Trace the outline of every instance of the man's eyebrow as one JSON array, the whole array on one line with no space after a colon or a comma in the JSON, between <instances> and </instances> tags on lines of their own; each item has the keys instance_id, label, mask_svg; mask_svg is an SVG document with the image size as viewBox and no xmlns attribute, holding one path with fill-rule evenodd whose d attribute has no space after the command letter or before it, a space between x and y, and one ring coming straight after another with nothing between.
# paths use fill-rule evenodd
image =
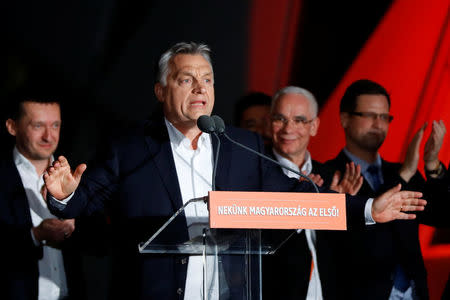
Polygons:
<instances>
[{"instance_id":1,"label":"man's eyebrow","mask_svg":"<svg viewBox=\"0 0 450 300\"><path fill-rule=\"evenodd\" d=\"M176 73L176 76L183 75L193 76L193 73L189 71L180 71L180 73L179 71L177 75Z\"/></svg>"},{"instance_id":2,"label":"man's eyebrow","mask_svg":"<svg viewBox=\"0 0 450 300\"><path fill-rule=\"evenodd\" d=\"M181 70L176 74L174 74L174 78L177 78L179 76L188 76L195 77L194 72L187 70ZM208 71L207 73L199 75L202 77L211 76L213 76L213 72L212 71Z\"/></svg>"},{"instance_id":3,"label":"man's eyebrow","mask_svg":"<svg viewBox=\"0 0 450 300\"><path fill-rule=\"evenodd\" d=\"M184 75L194 76L194 72L188 71L180 71L179 74ZM208 73L201 74L202 78L204 76L210 76L214 73L211 71L206 72Z\"/></svg>"}]
</instances>

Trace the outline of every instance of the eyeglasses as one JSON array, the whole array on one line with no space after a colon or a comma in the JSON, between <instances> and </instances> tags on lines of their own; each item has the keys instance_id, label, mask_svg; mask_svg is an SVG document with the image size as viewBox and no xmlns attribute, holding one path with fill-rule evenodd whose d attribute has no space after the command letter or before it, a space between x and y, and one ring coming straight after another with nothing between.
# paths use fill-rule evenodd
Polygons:
<instances>
[{"instance_id":1,"label":"eyeglasses","mask_svg":"<svg viewBox=\"0 0 450 300\"><path fill-rule=\"evenodd\" d=\"M289 119L284 116L280 114L276 114L271 117L271 120L274 126L276 126L280 127L288 124L290 122L288 121L293 121L294 126L297 127L303 127L312 122L315 118L308 120L306 117L302 116L297 116L291 119Z\"/></svg>"},{"instance_id":2,"label":"eyeglasses","mask_svg":"<svg viewBox=\"0 0 450 300\"><path fill-rule=\"evenodd\" d=\"M393 118L395 118L391 115L387 114L379 114L372 112L349 112L350 115L353 115L368 119L370 119L373 121L374 121L379 118L382 121L388 123L392 122Z\"/></svg>"}]
</instances>

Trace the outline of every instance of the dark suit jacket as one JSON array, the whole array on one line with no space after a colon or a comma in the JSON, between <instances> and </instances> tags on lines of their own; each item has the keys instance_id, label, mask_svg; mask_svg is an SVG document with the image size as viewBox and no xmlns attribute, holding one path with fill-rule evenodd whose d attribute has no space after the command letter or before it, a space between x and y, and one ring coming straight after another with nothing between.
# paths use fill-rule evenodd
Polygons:
<instances>
[{"instance_id":1,"label":"dark suit jacket","mask_svg":"<svg viewBox=\"0 0 450 300\"><path fill-rule=\"evenodd\" d=\"M326 293L329 297L335 294L337 299L388 299L393 285L393 273L396 266L400 264L410 278L414 280L416 292L420 299L428 299L428 292L425 268L421 252L418 236L418 223L423 223L432 225L435 221L432 212L429 208L437 206L438 202L427 199L429 203L425 211L417 214L417 219L406 221L400 220L387 223L367 226L364 230L342 233L330 233L328 240L335 240L330 246L330 255L334 255L333 259L336 263L336 274L331 275L330 278L325 278L322 284L329 289ZM365 180L357 195L369 197L374 197L401 182L403 189L418 191L424 191L424 180L418 171L408 183L404 182L398 174L401 165L397 163L392 163L382 160L382 171L384 179L384 184L376 194ZM345 164L351 161L342 151L335 159L328 161L325 165L335 170L345 170ZM337 281L333 282L336 277Z\"/></svg>"},{"instance_id":2,"label":"dark suit jacket","mask_svg":"<svg viewBox=\"0 0 450 300\"><path fill-rule=\"evenodd\" d=\"M427 180L425 186L424 197L422 198L429 200L431 199L431 205L427 205L427 209L431 211L433 216L434 216L433 225L437 227L441 227L448 228L450 225L450 219L448 216L448 211L450 211L450 176L448 171L443 165L443 174L438 178L432 178L431 176L427 176Z\"/></svg>"},{"instance_id":3,"label":"dark suit jacket","mask_svg":"<svg viewBox=\"0 0 450 300\"><path fill-rule=\"evenodd\" d=\"M38 299L38 279L39 275L38 262L42 257L43 253L42 247L36 247L32 240L30 231L32 227L32 223L29 206L25 191L20 177L11 155L9 159L0 162L0 235L3 241L0 250L0 256L4 260L0 272L0 299ZM76 256L64 249L73 248L68 240L63 247L63 252L65 268L69 292L74 299L82 299L80 282L76 279L80 278L79 268L72 268L80 263L74 260Z\"/></svg>"},{"instance_id":4,"label":"dark suit jacket","mask_svg":"<svg viewBox=\"0 0 450 300\"><path fill-rule=\"evenodd\" d=\"M445 208L439 207L431 207L431 208L436 216L436 222L438 227L442 227L447 228L450 226L450 218L448 217L448 213L450 210L450 176L448 170L444 168L444 173L442 177L436 178L427 177L426 187L425 192L424 199L439 199L447 203ZM441 299L444 300L450 299L450 273Z\"/></svg>"},{"instance_id":5,"label":"dark suit jacket","mask_svg":"<svg viewBox=\"0 0 450 300\"><path fill-rule=\"evenodd\" d=\"M310 277L311 265L312 257L306 239L305 230L299 234L295 233L285 244L284 243L275 254L263 256L263 299L287 299L298 300L306 298ZM323 271L324 273L328 265L327 257L322 256L328 254L326 249L327 241L322 241L321 235L322 231L316 231L316 252L320 277ZM329 188L331 183L332 175L329 169L319 162L312 160L312 173L321 175L324 180L323 188ZM325 245L325 252L322 250Z\"/></svg>"},{"instance_id":6,"label":"dark suit jacket","mask_svg":"<svg viewBox=\"0 0 450 300\"><path fill-rule=\"evenodd\" d=\"M187 270L186 260L182 256L158 255L143 255L138 253L137 244L148 239L167 218L183 205L168 133L163 119L144 123L135 131L113 143L102 158L99 166L90 169L83 177L82 182L65 209L58 213L63 217L69 218L82 214L89 214L104 207L107 202L112 204L112 222L115 232L116 258L117 264L114 268L114 296L132 299L182 299L184 290ZM270 162L265 161L244 149L238 147L222 138L219 163L217 168L216 183L217 190L248 191L312 191L309 184L288 178L282 173L279 167ZM263 151L262 139L254 133L229 127L226 134L256 151ZM364 222L363 214L364 204L362 200L352 204L349 210L349 222L355 226L363 226ZM181 218L172 234L173 240L186 241L188 237L185 218ZM214 154L217 147L215 139L213 139Z\"/></svg>"}]
</instances>

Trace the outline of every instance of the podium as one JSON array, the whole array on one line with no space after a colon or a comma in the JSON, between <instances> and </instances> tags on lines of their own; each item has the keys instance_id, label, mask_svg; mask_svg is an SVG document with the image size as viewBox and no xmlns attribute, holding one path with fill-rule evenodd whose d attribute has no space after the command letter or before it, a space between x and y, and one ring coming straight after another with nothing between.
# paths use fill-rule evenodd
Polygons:
<instances>
[{"instance_id":1,"label":"podium","mask_svg":"<svg viewBox=\"0 0 450 300\"><path fill-rule=\"evenodd\" d=\"M196 232L195 236L191 236L188 241L173 241L171 237L174 229L171 225L176 224L180 218L185 218L183 212L188 206L200 201L204 201L204 198L190 200L184 205L144 243L138 245L140 253L180 255L186 255L200 257L203 262L203 299L208 299L211 294L216 293L220 299L240 299L245 300L262 299L262 271L261 255L268 255L274 253L292 235L297 233L293 230L285 231L251 229L222 229L210 228L209 222L198 222L190 226L196 227L191 232ZM218 284L218 291L212 291L208 289L214 281Z\"/></svg>"},{"instance_id":2,"label":"podium","mask_svg":"<svg viewBox=\"0 0 450 300\"><path fill-rule=\"evenodd\" d=\"M138 245L139 252L144 254L165 255L188 255L190 260L201 261L201 269L203 280L202 295L204 299L228 299L245 300L262 299L262 274L263 270L262 255L272 255L290 238L297 233L297 224L271 228L261 223L257 223L246 225L231 226L227 228L215 228L209 224L216 224L214 220L206 218L197 218L192 221L186 219L184 212L188 207L203 201L208 203L208 209L217 209L217 201L213 202L211 197L204 197L189 200L159 228L147 241ZM211 192L215 193L226 193L220 195L236 200L240 203L246 203L245 199L240 198L236 195L243 195L250 198L252 203L259 197L266 196L271 193L255 193ZM173 240L174 232L180 229L180 222L188 227L189 233L189 239L185 241ZM304 197L301 193L273 193L277 198L277 205L283 201L278 198L287 196ZM324 226L324 222L311 223L311 216L304 216L309 218L307 223L314 227ZM327 200L318 199L319 206L334 204ZM298 208L298 203L293 203L289 198L287 204ZM310 199L318 194L306 195L311 203L316 203ZM302 210L298 210L297 218L301 217ZM283 213L293 211L284 209L279 211ZM263 216L255 215L250 217L258 218ZM218 203L222 203L226 200L220 199ZM250 208L244 211L252 212ZM210 217L215 214L210 211ZM274 198L271 194L268 198Z\"/></svg>"}]
</instances>

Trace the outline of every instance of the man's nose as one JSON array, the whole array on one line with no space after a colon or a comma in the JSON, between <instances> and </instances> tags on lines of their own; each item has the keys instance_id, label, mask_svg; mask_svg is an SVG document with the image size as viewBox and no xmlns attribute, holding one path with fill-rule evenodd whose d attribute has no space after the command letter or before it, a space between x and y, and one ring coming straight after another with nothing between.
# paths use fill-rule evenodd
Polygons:
<instances>
[{"instance_id":1,"label":"man's nose","mask_svg":"<svg viewBox=\"0 0 450 300\"><path fill-rule=\"evenodd\" d=\"M373 119L373 124L372 124L374 128L384 128L382 127L386 124L385 123L381 118L381 116L377 116L377 117Z\"/></svg>"},{"instance_id":2,"label":"man's nose","mask_svg":"<svg viewBox=\"0 0 450 300\"><path fill-rule=\"evenodd\" d=\"M195 80L195 84L193 92L198 94L202 94L206 93L206 88L204 83L200 80Z\"/></svg>"},{"instance_id":3,"label":"man's nose","mask_svg":"<svg viewBox=\"0 0 450 300\"><path fill-rule=\"evenodd\" d=\"M287 119L286 122L285 121L282 128L283 130L284 131L288 132L294 129L294 124L295 126L294 120L290 119Z\"/></svg>"},{"instance_id":4,"label":"man's nose","mask_svg":"<svg viewBox=\"0 0 450 300\"><path fill-rule=\"evenodd\" d=\"M43 132L42 138L46 141L50 141L52 138L52 129L48 127L45 127L44 134Z\"/></svg>"}]
</instances>

